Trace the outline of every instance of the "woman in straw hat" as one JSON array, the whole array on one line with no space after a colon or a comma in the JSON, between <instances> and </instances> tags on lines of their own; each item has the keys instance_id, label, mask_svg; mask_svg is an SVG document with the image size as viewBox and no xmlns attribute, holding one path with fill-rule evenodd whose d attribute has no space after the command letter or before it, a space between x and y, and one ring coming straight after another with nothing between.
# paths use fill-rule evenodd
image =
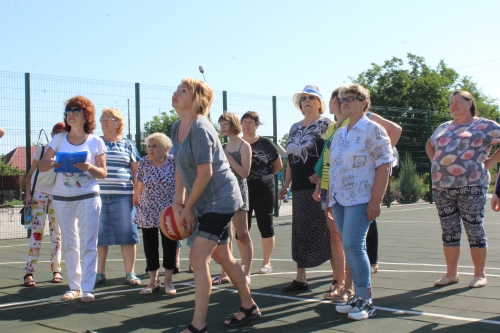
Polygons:
<instances>
[{"instance_id":1,"label":"woman in straw hat","mask_svg":"<svg viewBox=\"0 0 500 333\"><path fill-rule=\"evenodd\" d=\"M292 205L292 257L297 266L296 278L281 290L285 292L308 289L308 285L306 277L306 268L318 266L331 259L330 238L327 224L320 202L316 202L312 196L316 186L316 178L314 168L321 154L327 129L332 122L321 115L326 109L319 87L312 85L307 85L301 92L294 95L293 100L294 106L303 113L304 119L297 123L293 124L290 130L286 150L288 154L288 164L284 186L279 192L278 196L284 198L291 184L293 184L292 191L293 196Z\"/></svg>"}]
</instances>

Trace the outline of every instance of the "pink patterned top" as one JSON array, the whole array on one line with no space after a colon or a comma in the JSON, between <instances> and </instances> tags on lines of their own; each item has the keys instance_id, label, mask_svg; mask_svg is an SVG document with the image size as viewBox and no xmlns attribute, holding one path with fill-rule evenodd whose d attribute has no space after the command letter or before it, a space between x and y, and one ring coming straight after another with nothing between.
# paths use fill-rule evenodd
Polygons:
<instances>
[{"instance_id":1,"label":"pink patterned top","mask_svg":"<svg viewBox=\"0 0 500 333\"><path fill-rule=\"evenodd\" d=\"M436 129L430 139L431 143L435 150L435 154L432 163L432 174L433 188L457 188L469 186L473 186L488 187L490 180L490 175L488 171L484 166L484 162L490 152L493 145L497 145L500 141L500 124L488 119L475 117L471 122L463 125L453 125L452 120L442 124Z\"/></svg>"}]
</instances>

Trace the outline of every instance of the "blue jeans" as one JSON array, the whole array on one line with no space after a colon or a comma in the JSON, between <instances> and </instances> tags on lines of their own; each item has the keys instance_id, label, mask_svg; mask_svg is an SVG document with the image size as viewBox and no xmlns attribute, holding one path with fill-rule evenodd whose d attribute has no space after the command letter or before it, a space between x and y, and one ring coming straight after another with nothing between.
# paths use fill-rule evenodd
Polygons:
<instances>
[{"instance_id":1,"label":"blue jeans","mask_svg":"<svg viewBox=\"0 0 500 333\"><path fill-rule=\"evenodd\" d=\"M370 265L369 259L366 250L366 237L369 227L371 221L368 220L366 211L368 203L351 206L343 206L336 202L332 207L332 211L333 217L342 239L343 248L345 253L346 259L352 273L355 287L356 296L365 299L371 298L371 288Z\"/></svg>"}]
</instances>

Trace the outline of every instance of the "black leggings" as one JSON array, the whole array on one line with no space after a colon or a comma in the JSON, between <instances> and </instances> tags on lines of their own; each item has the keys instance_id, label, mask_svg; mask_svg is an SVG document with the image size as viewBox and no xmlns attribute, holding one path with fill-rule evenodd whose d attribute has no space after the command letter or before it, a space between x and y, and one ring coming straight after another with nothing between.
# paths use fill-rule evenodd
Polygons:
<instances>
[{"instance_id":1,"label":"black leggings","mask_svg":"<svg viewBox=\"0 0 500 333\"><path fill-rule=\"evenodd\" d=\"M158 238L159 228L142 228L143 242L144 251L146 259L146 273L160 269L159 252L159 242ZM169 239L160 232L163 252L163 267L168 270L174 270L176 267L176 251L178 242Z\"/></svg>"},{"instance_id":2,"label":"black leggings","mask_svg":"<svg viewBox=\"0 0 500 333\"><path fill-rule=\"evenodd\" d=\"M251 197L249 192L248 228L250 230L251 226L253 211L255 211L256 218L258 227L262 238L270 238L275 235L274 230L273 220L274 206L275 196L274 191L270 191L266 192L260 193Z\"/></svg>"},{"instance_id":3,"label":"black leggings","mask_svg":"<svg viewBox=\"0 0 500 333\"><path fill-rule=\"evenodd\" d=\"M367 252L371 266L377 264L378 260L378 232L376 220L373 220L370 224L367 235L366 240L366 246Z\"/></svg>"}]
</instances>

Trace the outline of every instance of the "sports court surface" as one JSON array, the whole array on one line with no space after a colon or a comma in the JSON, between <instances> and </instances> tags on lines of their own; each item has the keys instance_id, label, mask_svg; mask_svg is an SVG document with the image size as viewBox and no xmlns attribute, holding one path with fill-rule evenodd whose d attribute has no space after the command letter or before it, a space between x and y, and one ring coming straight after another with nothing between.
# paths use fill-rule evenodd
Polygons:
<instances>
[{"instance_id":1,"label":"sports court surface","mask_svg":"<svg viewBox=\"0 0 500 333\"><path fill-rule=\"evenodd\" d=\"M473 270L465 234L463 235L462 254L459 270L460 283L438 288L432 285L445 271L438 218L434 205L425 204L385 207L379 220L379 272L372 278L374 301L377 311L375 317L359 322L348 320L346 315L336 313L332 304L322 299L331 282L331 270L328 263L308 270L309 290L284 294L280 289L294 278L294 263L290 260L291 216L286 216L275 219L277 240L272 262L275 271L269 275L253 275L251 288L253 295L263 314L261 320L240 327L227 329L222 324L224 319L236 312L240 305L230 283L213 289L208 317L208 332L217 332L457 332L500 332L500 215L491 211L488 201L485 226L489 242L487 266L488 286L478 289L469 289L468 284L472 277ZM162 292L149 295L139 295L139 287L124 285L124 274L119 247L110 247L106 273L108 282L96 288L96 302L83 304L79 301L61 302L59 298L67 289L66 281L61 284L50 284L51 274L49 268L50 244L44 243L36 276L37 288L24 288L22 284L23 271L27 239L0 240L0 332L85 332L89 330L99 332L179 332L186 327L192 317L194 301L193 275L186 272L188 264L188 249L185 245L181 251L181 273L173 277L177 290L177 296L167 296ZM256 250L252 271L256 272L260 269L261 249L260 235L254 222L251 232ZM149 279L143 274L145 265L142 244L138 245L136 271L146 285ZM219 266L212 262L211 269L214 277L219 271Z\"/></svg>"}]
</instances>

